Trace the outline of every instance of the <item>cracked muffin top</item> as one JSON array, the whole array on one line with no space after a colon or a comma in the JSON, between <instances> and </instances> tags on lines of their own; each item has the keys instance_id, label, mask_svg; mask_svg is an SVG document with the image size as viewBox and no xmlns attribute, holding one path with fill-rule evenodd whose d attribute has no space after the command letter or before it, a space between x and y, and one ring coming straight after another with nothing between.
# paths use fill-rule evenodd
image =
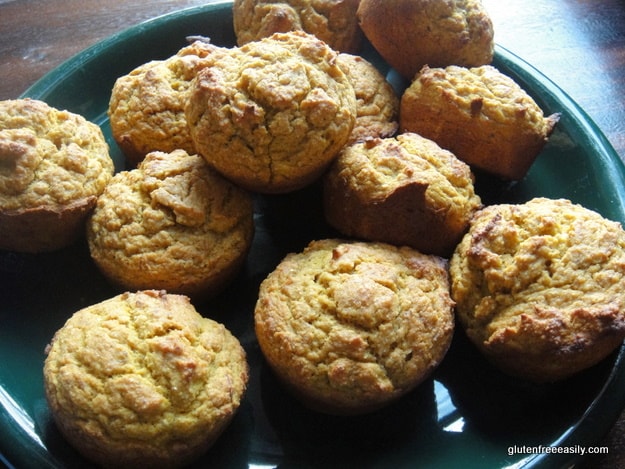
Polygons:
<instances>
[{"instance_id":1,"label":"cracked muffin top","mask_svg":"<svg viewBox=\"0 0 625 469\"><path fill-rule=\"evenodd\" d=\"M617 347L625 336L625 233L619 223L607 220L597 213L563 199L536 198L520 205L504 204L489 206L477 212L467 233L457 248L450 262L451 285L459 320L471 340L494 362L507 372L535 381L553 381L564 378L597 362Z\"/></svg>"},{"instance_id":2,"label":"cracked muffin top","mask_svg":"<svg viewBox=\"0 0 625 469\"><path fill-rule=\"evenodd\" d=\"M41 207L62 207L82 199L100 195L115 170L109 154L109 148L99 127L77 114L54 108L42 101L26 98L22 99L0 101L0 209L7 211Z\"/></svg>"},{"instance_id":3,"label":"cracked muffin top","mask_svg":"<svg viewBox=\"0 0 625 469\"><path fill-rule=\"evenodd\" d=\"M56 333L47 349L44 371L45 393L54 418L65 437L86 457L106 467L178 467L204 452L215 440L231 420L239 406L247 385L248 369L245 353L238 340L222 325L199 314L186 297L157 291L142 291L135 293L125 293L78 311Z\"/></svg>"},{"instance_id":4,"label":"cracked muffin top","mask_svg":"<svg viewBox=\"0 0 625 469\"><path fill-rule=\"evenodd\" d=\"M235 0L233 6L233 23L238 45L243 45L249 42L261 39L277 32L284 32L300 30L316 36L337 51L356 53L362 41L362 34L356 18L356 13L360 0Z\"/></svg>"},{"instance_id":5,"label":"cracked muffin top","mask_svg":"<svg viewBox=\"0 0 625 469\"><path fill-rule=\"evenodd\" d=\"M406 247L399 248L382 243L351 242L329 239L311 242L303 252L289 254L262 283L255 312L256 333L262 352L279 377L308 405L323 412L346 414L367 412L385 405L412 389L429 375L443 359L451 341L453 329L453 303L450 299L446 263L442 258L425 255Z\"/></svg>"},{"instance_id":6,"label":"cracked muffin top","mask_svg":"<svg viewBox=\"0 0 625 469\"><path fill-rule=\"evenodd\" d=\"M356 101L353 87L337 63L337 54L319 39L300 31L295 31L252 42L238 48L220 50L208 57L212 64L199 72L191 87L186 109L186 116L197 151L217 170L236 183L252 191L271 193L288 192L302 187L314 181L324 171L348 140L356 117Z\"/></svg>"}]
</instances>

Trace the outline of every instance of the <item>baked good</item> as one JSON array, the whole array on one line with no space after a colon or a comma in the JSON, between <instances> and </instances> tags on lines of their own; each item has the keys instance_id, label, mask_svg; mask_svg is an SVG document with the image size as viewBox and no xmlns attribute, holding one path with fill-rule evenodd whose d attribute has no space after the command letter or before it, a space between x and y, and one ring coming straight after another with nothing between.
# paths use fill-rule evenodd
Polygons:
<instances>
[{"instance_id":1,"label":"baked good","mask_svg":"<svg viewBox=\"0 0 625 469\"><path fill-rule=\"evenodd\" d=\"M184 150L176 150L171 153L157 152L149 153L136 169L117 173L100 198L87 226L87 236L91 256L104 275L123 290L164 289L170 292L188 295L196 299L215 295L236 275L246 258L254 233L252 200L249 194L232 184L210 168L200 156L187 154Z\"/></svg>"},{"instance_id":2,"label":"baked good","mask_svg":"<svg viewBox=\"0 0 625 469\"><path fill-rule=\"evenodd\" d=\"M357 11L357 15L361 29L374 47L386 61L404 77L410 81L425 64L434 67L444 67L450 65L473 67L491 63L494 52L494 33L491 19L480 0L361 0Z\"/></svg>"},{"instance_id":3,"label":"baked good","mask_svg":"<svg viewBox=\"0 0 625 469\"><path fill-rule=\"evenodd\" d=\"M337 62L340 68L346 75L353 87L356 95L356 119L348 144L374 137L389 137L394 135L398 128L399 106L399 99L392 86L373 64L360 56L344 53L338 55Z\"/></svg>"},{"instance_id":4,"label":"baked good","mask_svg":"<svg viewBox=\"0 0 625 469\"><path fill-rule=\"evenodd\" d=\"M394 138L374 139L352 145L345 148L324 177L324 215L329 224L346 236L410 246L424 253L449 257L467 229L472 215L481 205L480 197L474 191L473 178L470 168L448 151L442 149L432 141L413 133L404 133Z\"/></svg>"},{"instance_id":5,"label":"baked good","mask_svg":"<svg viewBox=\"0 0 625 469\"><path fill-rule=\"evenodd\" d=\"M454 325L453 303L450 299L446 260L435 256L428 256L406 247L399 248L383 243L348 242L335 239L312 241L303 252L289 254L261 284L255 311L255 329L260 348L270 366L291 392L306 405L317 411L345 415L369 412L388 404L416 387L440 364L451 342Z\"/></svg>"},{"instance_id":6,"label":"baked good","mask_svg":"<svg viewBox=\"0 0 625 469\"><path fill-rule=\"evenodd\" d=\"M0 101L0 249L24 252L40 252L57 250L70 244L84 234L85 219L94 207L97 199L114 173L114 164L109 154L109 148L99 127L77 114L52 107L42 101L25 98Z\"/></svg>"},{"instance_id":7,"label":"baked good","mask_svg":"<svg viewBox=\"0 0 625 469\"><path fill-rule=\"evenodd\" d=\"M402 95L400 107L400 131L416 132L435 141L441 146L453 152L456 156L470 165L507 180L518 180L523 178L544 146L559 119L559 114L553 114L547 117L533 99L512 79L491 66L468 68L453 66L442 68L432 68L425 66Z\"/></svg>"},{"instance_id":8,"label":"baked good","mask_svg":"<svg viewBox=\"0 0 625 469\"><path fill-rule=\"evenodd\" d=\"M189 132L184 111L187 91L198 70L205 66L205 59L216 47L205 41L198 40L178 51L175 55L164 60L156 60L143 64L116 80L111 93L108 112L113 137L124 153L132 167L136 166L150 151L170 152L180 148L191 154L196 152Z\"/></svg>"},{"instance_id":9,"label":"baked good","mask_svg":"<svg viewBox=\"0 0 625 469\"><path fill-rule=\"evenodd\" d=\"M43 371L46 398L52 415L62 435L85 457L103 467L119 468L154 467L181 467L203 454L217 439L233 418L245 393L248 379L248 366L245 352L238 340L222 324L201 316L186 297L158 291L140 291L135 293L125 293L82 309L71 316L55 334L48 348Z\"/></svg>"},{"instance_id":10,"label":"baked good","mask_svg":"<svg viewBox=\"0 0 625 469\"><path fill-rule=\"evenodd\" d=\"M356 118L356 100L352 85L336 63L337 54L316 37L299 31L277 33L268 38L210 56L215 64L200 71L193 83L186 108L186 116L197 151L217 170L236 183L252 191L268 193L282 193L299 189L313 182L328 166L348 140Z\"/></svg>"},{"instance_id":11,"label":"baked good","mask_svg":"<svg viewBox=\"0 0 625 469\"><path fill-rule=\"evenodd\" d=\"M504 204L488 206L475 215L469 231L459 245L450 262L451 285L459 320L469 338L488 358L505 372L536 382L550 382L562 379L597 363L619 346L625 336L625 233L619 223L607 220L597 213L563 199L536 198L522 204Z\"/></svg>"},{"instance_id":12,"label":"baked good","mask_svg":"<svg viewBox=\"0 0 625 469\"><path fill-rule=\"evenodd\" d=\"M233 24L238 46L270 36L274 33L300 30L316 36L335 50L343 52L355 53L359 50L362 40L362 32L357 22L356 13L360 0L234 0L233 5Z\"/></svg>"}]
</instances>

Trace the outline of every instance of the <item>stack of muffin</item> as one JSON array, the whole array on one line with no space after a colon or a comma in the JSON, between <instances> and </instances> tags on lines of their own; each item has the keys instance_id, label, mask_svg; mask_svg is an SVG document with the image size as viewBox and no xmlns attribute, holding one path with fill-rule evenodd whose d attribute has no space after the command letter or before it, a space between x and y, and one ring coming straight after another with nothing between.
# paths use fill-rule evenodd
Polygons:
<instances>
[{"instance_id":1,"label":"stack of muffin","mask_svg":"<svg viewBox=\"0 0 625 469\"><path fill-rule=\"evenodd\" d=\"M537 198L522 204L484 206L474 187L476 170L504 180L522 180L559 121L557 113L548 117L519 85L493 67L493 26L479 1L376 0L313 2L236 0L232 6L237 47L220 47L198 37L169 59L148 62L116 80L108 111L114 139L126 155L129 169L115 175L101 131L81 118L30 99L0 102L0 248L35 252L61 248L85 231L92 259L104 274L123 294L75 313L50 343L44 371L47 400L62 432L85 456L104 465L184 464L207 450L235 414L247 387L248 367L240 342L220 324L200 316L190 302L217 296L239 271L251 247L254 231L253 194L288 194L320 181L326 221L343 239L315 239L301 252L289 254L262 282L254 314L256 337L267 362L290 391L314 410L338 414L357 414L384 407L416 387L440 365L453 339L455 317L479 350L503 371L536 382L561 380L597 363L619 346L625 336L625 234L620 225L569 201ZM374 65L358 55L364 36L405 81L405 88L395 88ZM49 232L51 218L68 233L66 237Z\"/></svg>"}]
</instances>

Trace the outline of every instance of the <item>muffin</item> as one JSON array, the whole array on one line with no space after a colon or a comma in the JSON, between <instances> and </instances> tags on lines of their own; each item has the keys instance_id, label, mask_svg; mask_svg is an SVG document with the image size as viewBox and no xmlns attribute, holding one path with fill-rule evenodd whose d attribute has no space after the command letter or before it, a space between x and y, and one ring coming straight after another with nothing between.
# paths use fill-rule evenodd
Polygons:
<instances>
[{"instance_id":1,"label":"muffin","mask_svg":"<svg viewBox=\"0 0 625 469\"><path fill-rule=\"evenodd\" d=\"M357 22L356 13L360 0L284 0L280 1L264 0L235 0L233 4L233 24L238 46L270 36L274 33L300 30L316 36L337 51L352 53L358 52L362 41L362 32Z\"/></svg>"},{"instance_id":2,"label":"muffin","mask_svg":"<svg viewBox=\"0 0 625 469\"><path fill-rule=\"evenodd\" d=\"M253 238L253 210L251 196L213 171L200 156L187 154L183 149L171 153L155 152L149 153L137 168L116 174L100 198L87 226L87 238L91 256L104 275L123 290L160 289L190 296L197 300L213 296L232 280L244 262Z\"/></svg>"},{"instance_id":3,"label":"muffin","mask_svg":"<svg viewBox=\"0 0 625 469\"><path fill-rule=\"evenodd\" d=\"M451 151L459 158L474 167L507 180L518 180L523 178L546 143L559 119L559 113L545 117L543 111L531 97L512 79L491 66L485 66L468 69L462 67L430 68L425 66L402 96L400 107L400 130L418 133L437 142L441 146Z\"/></svg>"},{"instance_id":4,"label":"muffin","mask_svg":"<svg viewBox=\"0 0 625 469\"><path fill-rule=\"evenodd\" d=\"M433 67L444 67L450 65L473 67L490 64L494 53L494 33L491 19L479 0L361 0L357 12L359 23L365 35L381 56L407 80L411 80L418 71L425 65Z\"/></svg>"},{"instance_id":5,"label":"muffin","mask_svg":"<svg viewBox=\"0 0 625 469\"><path fill-rule=\"evenodd\" d=\"M432 141L412 133L405 133L393 138L375 139L349 146L343 150L324 178L323 190L324 198L324 215L328 223L346 236L412 247L424 253L449 257L467 229L472 215L481 205L480 197L475 193L471 168L448 151L442 149Z\"/></svg>"},{"instance_id":6,"label":"muffin","mask_svg":"<svg viewBox=\"0 0 625 469\"><path fill-rule=\"evenodd\" d=\"M345 415L369 412L391 403L414 388L429 376L443 359L451 342L454 325L453 304L450 298L446 261L439 257L425 255L406 247L399 248L382 243L349 242L329 239L311 242L303 252L289 254L261 284L255 311L255 330L262 353L278 377L304 404L317 411Z\"/></svg>"},{"instance_id":7,"label":"muffin","mask_svg":"<svg viewBox=\"0 0 625 469\"><path fill-rule=\"evenodd\" d=\"M71 244L84 233L85 220L95 205L97 198L113 175L114 165L109 153L109 148L99 127L77 114L64 110L58 110L41 101L26 98L0 101L0 249L32 253L57 250Z\"/></svg>"},{"instance_id":8,"label":"muffin","mask_svg":"<svg viewBox=\"0 0 625 469\"><path fill-rule=\"evenodd\" d=\"M478 212L472 220L470 230L459 245L450 262L451 286L459 321L469 338L487 358L507 373L535 382L551 382L566 378L599 362L619 346L625 336L625 233L618 223L607 220L597 213L566 200L537 198L523 204L515 205L504 204L489 206Z\"/></svg>"},{"instance_id":9,"label":"muffin","mask_svg":"<svg viewBox=\"0 0 625 469\"><path fill-rule=\"evenodd\" d=\"M348 144L376 137L389 137L394 135L398 128L399 106L399 98L390 84L375 66L362 57L345 53L338 54L337 62L354 88L356 99L356 119Z\"/></svg>"},{"instance_id":10,"label":"muffin","mask_svg":"<svg viewBox=\"0 0 625 469\"><path fill-rule=\"evenodd\" d=\"M190 45L181 49L177 54L165 60L151 61L136 68L129 73L117 79L112 90L108 112L113 137L128 159L130 166L134 167L151 151L170 152L180 148L191 154L196 152L189 132L184 111L187 91L198 70L205 66L205 59L216 47L204 41L196 41Z\"/></svg>"},{"instance_id":11,"label":"muffin","mask_svg":"<svg viewBox=\"0 0 625 469\"><path fill-rule=\"evenodd\" d=\"M181 467L206 452L228 425L238 409L247 386L248 370L245 353L239 342L222 324L200 316L187 297L156 291L141 291L134 293L125 293L78 311L57 331L48 347L43 371L46 398L53 417L61 433L83 456L103 467Z\"/></svg>"},{"instance_id":12,"label":"muffin","mask_svg":"<svg viewBox=\"0 0 625 469\"><path fill-rule=\"evenodd\" d=\"M186 110L186 116L197 151L216 169L234 182L251 191L266 193L283 193L302 188L317 179L328 166L348 140L356 117L356 101L353 87L336 62L337 53L314 36L298 31L281 34L277 33L267 38L207 57L215 64L201 70L192 84Z\"/></svg>"}]
</instances>

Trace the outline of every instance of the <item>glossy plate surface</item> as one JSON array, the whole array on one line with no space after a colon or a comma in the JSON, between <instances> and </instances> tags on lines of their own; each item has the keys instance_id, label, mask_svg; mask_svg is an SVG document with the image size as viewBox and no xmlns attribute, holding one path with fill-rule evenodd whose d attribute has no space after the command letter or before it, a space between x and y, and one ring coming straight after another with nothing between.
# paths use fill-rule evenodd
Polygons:
<instances>
[{"instance_id":1,"label":"glossy plate surface","mask_svg":"<svg viewBox=\"0 0 625 469\"><path fill-rule=\"evenodd\" d=\"M301 250L310 240L336 235L323 222L316 185L293 194L257 198L256 237L246 268L232 286L211 303L195 305L201 313L222 322L239 338L247 351L252 373L246 397L234 421L213 448L193 467L370 468L432 467L441 468L563 467L576 459L575 447L596 445L615 420L625 404L625 369L623 348L597 366L565 382L550 386L533 386L506 377L489 366L458 332L448 355L433 377L399 402L375 414L352 418L340 418L311 413L283 392L265 366L255 341L252 316L258 285L286 253ZM90 467L60 436L51 420L43 395L42 372L45 345L73 312L116 294L91 263L85 242L55 253L30 256L0 251L0 453L18 468ZM498 47L494 65L517 80L548 113L562 113L557 129L525 180L510 186L480 176L476 188L486 203L524 201L536 196L566 197L615 220L625 222L624 168L616 153L587 115L548 79L509 52ZM186 44L186 35L204 35L222 47L235 45L229 2L181 11L141 24L84 51L41 79L24 95L44 100L53 106L79 113L103 127L119 170L123 167L123 157L110 138L106 112L111 89L116 78L148 60L167 58ZM560 445L564 454L511 454L510 447ZM362 54L387 73L386 65L368 46Z\"/></svg>"}]
</instances>

